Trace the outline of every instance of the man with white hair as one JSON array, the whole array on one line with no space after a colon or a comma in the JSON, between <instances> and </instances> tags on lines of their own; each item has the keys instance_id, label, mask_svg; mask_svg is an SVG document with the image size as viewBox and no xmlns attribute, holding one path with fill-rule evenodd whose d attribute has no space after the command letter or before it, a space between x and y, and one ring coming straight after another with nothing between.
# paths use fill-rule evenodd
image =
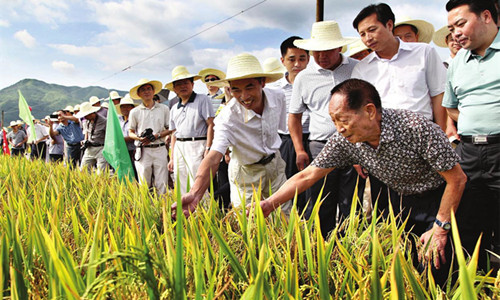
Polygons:
<instances>
[{"instance_id":1,"label":"man with white hair","mask_svg":"<svg viewBox=\"0 0 500 300\"><path fill-rule=\"evenodd\" d=\"M258 60L252 55L244 53L231 58L229 62L225 79L211 83L222 84L229 83L232 94L236 101L230 101L215 120L215 135L210 152L203 160L199 168L193 185L190 191L182 197L182 203L173 204L173 215L177 205L182 205L183 213L187 216L193 212L205 193L210 183L210 177L215 175L221 160L229 147L232 146L232 155L229 167L229 175L231 186L231 200L234 208L251 202L254 190L260 186L263 197L269 197L269 190L276 191L287 180L284 171L285 163L280 156L279 149L281 141L277 131L285 129L285 102L283 94L264 88L267 83L275 81L282 77L284 73L264 73ZM289 202L283 209L285 213L289 213L291 203Z\"/></svg>"}]
</instances>

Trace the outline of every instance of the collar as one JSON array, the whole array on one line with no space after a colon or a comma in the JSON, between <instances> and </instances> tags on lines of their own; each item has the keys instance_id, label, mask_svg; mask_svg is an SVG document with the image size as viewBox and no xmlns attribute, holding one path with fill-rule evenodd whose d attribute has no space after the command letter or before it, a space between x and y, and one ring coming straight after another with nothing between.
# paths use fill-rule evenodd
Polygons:
<instances>
[{"instance_id":1,"label":"collar","mask_svg":"<svg viewBox=\"0 0 500 300\"><path fill-rule=\"evenodd\" d=\"M145 110L143 109L149 109L142 103L135 107L136 108ZM154 101L153 100L153 105L151 109L152 110L156 108L156 106L157 108L159 104Z\"/></svg>"},{"instance_id":2,"label":"collar","mask_svg":"<svg viewBox=\"0 0 500 300\"><path fill-rule=\"evenodd\" d=\"M217 94L211 95L209 94L211 93L207 93L207 96L211 98L212 99L213 99L218 96L222 94L222 90L219 88L216 93Z\"/></svg>"},{"instance_id":3,"label":"collar","mask_svg":"<svg viewBox=\"0 0 500 300\"><path fill-rule=\"evenodd\" d=\"M292 84L288 81L287 77L289 73L287 71L284 76L280 79L279 80L277 83L282 89L288 86L292 86Z\"/></svg>"},{"instance_id":4,"label":"collar","mask_svg":"<svg viewBox=\"0 0 500 300\"><path fill-rule=\"evenodd\" d=\"M193 91L188 100L186 104L184 105L182 104L182 100L179 96L179 102L178 102L177 106L178 110L179 108L187 106L188 103L190 103L194 102L195 99L197 94Z\"/></svg>"},{"instance_id":5,"label":"collar","mask_svg":"<svg viewBox=\"0 0 500 300\"><path fill-rule=\"evenodd\" d=\"M368 63L370 63L375 59L379 60L380 61L384 60L387 61L392 61L397 59L401 51L410 51L412 50L411 46L407 43L396 37L399 42L398 50L396 54L390 59L383 59L379 57L375 51L374 51L368 55L366 59Z\"/></svg>"},{"instance_id":6,"label":"collar","mask_svg":"<svg viewBox=\"0 0 500 300\"><path fill-rule=\"evenodd\" d=\"M496 51L500 50L500 29L497 33L495 38L488 48L486 49L484 57L488 56L488 55L491 51L496 50ZM471 50L467 50L466 54L465 55L465 62L467 62L473 58L475 58L482 59L483 57L478 56L480 55L473 54Z\"/></svg>"}]
</instances>

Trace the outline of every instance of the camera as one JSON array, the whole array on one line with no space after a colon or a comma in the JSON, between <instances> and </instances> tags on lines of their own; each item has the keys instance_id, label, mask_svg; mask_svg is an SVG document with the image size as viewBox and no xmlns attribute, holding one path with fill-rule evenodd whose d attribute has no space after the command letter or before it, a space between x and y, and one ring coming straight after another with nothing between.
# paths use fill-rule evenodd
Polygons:
<instances>
[{"instance_id":1,"label":"camera","mask_svg":"<svg viewBox=\"0 0 500 300\"><path fill-rule=\"evenodd\" d=\"M80 149L81 152L84 152L87 148L91 146L93 144L89 141L87 140L86 139Z\"/></svg>"},{"instance_id":2,"label":"camera","mask_svg":"<svg viewBox=\"0 0 500 300\"><path fill-rule=\"evenodd\" d=\"M154 142L156 139L151 128L146 128L140 135L139 137L143 138L147 138L150 142Z\"/></svg>"}]
</instances>

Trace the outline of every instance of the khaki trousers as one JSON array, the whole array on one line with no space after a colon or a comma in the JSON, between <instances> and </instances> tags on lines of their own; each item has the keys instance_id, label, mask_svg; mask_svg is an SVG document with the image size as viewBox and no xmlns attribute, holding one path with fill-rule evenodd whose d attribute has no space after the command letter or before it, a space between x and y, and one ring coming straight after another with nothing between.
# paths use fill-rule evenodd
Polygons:
<instances>
[{"instance_id":1,"label":"khaki trousers","mask_svg":"<svg viewBox=\"0 0 500 300\"><path fill-rule=\"evenodd\" d=\"M178 178L180 182L181 194L184 194L188 192L187 187L188 179L190 187L194 184L194 178L203 158L206 146L206 140L201 140L197 141L176 141L174 151L174 182L176 183Z\"/></svg>"},{"instance_id":2,"label":"khaki trousers","mask_svg":"<svg viewBox=\"0 0 500 300\"><path fill-rule=\"evenodd\" d=\"M165 146L163 146L156 148L149 148L143 147L141 151L141 156L140 160L134 162L137 171L137 175L141 184L147 184L149 188L154 186L159 194L165 194L168 180L168 152ZM154 176L154 182L152 181Z\"/></svg>"}]
</instances>

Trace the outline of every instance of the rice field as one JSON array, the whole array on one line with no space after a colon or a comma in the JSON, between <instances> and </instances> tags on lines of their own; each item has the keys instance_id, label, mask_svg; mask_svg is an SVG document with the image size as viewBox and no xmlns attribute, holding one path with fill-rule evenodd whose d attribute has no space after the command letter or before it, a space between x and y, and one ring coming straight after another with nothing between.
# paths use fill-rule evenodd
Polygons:
<instances>
[{"instance_id":1,"label":"rice field","mask_svg":"<svg viewBox=\"0 0 500 300\"><path fill-rule=\"evenodd\" d=\"M412 236L403 232L404 225L392 213L386 221L374 215L370 219L355 213L357 205L353 205L353 216L339 226L327 241L322 238L317 217L304 222L294 210L288 220L277 212L265 219L259 209L231 211L224 215L212 199L206 201L189 220L182 217L172 221L170 206L180 195L173 193L161 197L134 183L122 183L108 174L98 175L73 171L63 166L0 156L0 297L7 299L490 299L500 298L500 274L481 275L476 273L477 252L470 259L459 250L455 258L459 265L458 281L441 288L435 284L430 272L419 274L411 264L409 241ZM461 249L455 225L453 231L455 247ZM258 203L260 193L256 190L254 197Z\"/></svg>"}]
</instances>

